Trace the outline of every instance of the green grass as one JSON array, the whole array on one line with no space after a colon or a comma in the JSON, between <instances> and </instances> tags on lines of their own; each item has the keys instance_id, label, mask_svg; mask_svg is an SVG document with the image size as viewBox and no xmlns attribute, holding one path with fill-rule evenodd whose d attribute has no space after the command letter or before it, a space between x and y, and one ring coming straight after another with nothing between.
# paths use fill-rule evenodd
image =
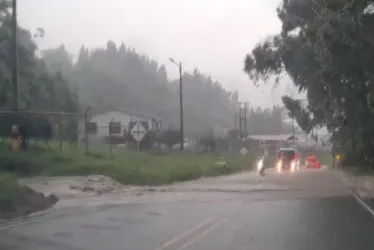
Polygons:
<instances>
[{"instance_id":1,"label":"green grass","mask_svg":"<svg viewBox=\"0 0 374 250\"><path fill-rule=\"evenodd\" d=\"M192 153L175 153L162 155L158 155L134 152L130 154L126 149L120 148L114 148L112 156L109 158L109 152L93 152L86 156L82 149L66 147L61 151L57 149L50 149L43 145L33 146L28 150L23 152L11 152L6 145L0 146L0 171L10 172L20 176L48 175L51 176L75 176L95 174L105 175L111 177L124 184L147 185L160 185L174 182L195 179L204 176L213 176L232 173L253 167L255 158L251 155L244 156L238 155L220 155L209 153L194 154ZM221 161L221 156L227 164L226 166L215 163Z\"/></svg>"},{"instance_id":2,"label":"green grass","mask_svg":"<svg viewBox=\"0 0 374 250\"><path fill-rule=\"evenodd\" d=\"M21 188L18 184L16 176L13 175L8 173L0 173L0 212L3 211L10 211L14 209L18 203L18 202L22 197L23 193Z\"/></svg>"}]
</instances>

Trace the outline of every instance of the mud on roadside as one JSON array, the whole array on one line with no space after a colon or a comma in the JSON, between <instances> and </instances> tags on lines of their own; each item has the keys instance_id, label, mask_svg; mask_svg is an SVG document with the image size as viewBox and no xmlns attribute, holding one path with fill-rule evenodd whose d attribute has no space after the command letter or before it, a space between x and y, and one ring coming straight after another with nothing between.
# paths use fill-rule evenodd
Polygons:
<instances>
[{"instance_id":1,"label":"mud on roadside","mask_svg":"<svg viewBox=\"0 0 374 250\"><path fill-rule=\"evenodd\" d=\"M21 195L17 198L9 209L0 209L0 220L15 218L23 217L36 212L47 209L53 206L58 200L57 196L51 195L46 196L39 192L37 192L28 187L21 187Z\"/></svg>"}]
</instances>

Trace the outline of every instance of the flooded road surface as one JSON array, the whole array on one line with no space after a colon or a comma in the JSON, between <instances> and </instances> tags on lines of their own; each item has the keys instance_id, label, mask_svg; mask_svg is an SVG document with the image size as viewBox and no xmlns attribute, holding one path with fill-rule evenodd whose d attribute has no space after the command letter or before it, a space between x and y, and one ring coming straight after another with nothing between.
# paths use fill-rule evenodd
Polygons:
<instances>
[{"instance_id":1,"label":"flooded road surface","mask_svg":"<svg viewBox=\"0 0 374 250\"><path fill-rule=\"evenodd\" d=\"M278 174L270 169L264 178L257 177L254 173L244 173L226 177L210 178L163 187L129 197L109 196L84 200L80 206L59 209L50 213L46 216L10 224L2 225L0 232L0 249L55 250L81 249L88 250L171 250L189 249L194 250L225 250L229 249L240 250L301 250L306 249L331 250L374 249L374 224L373 215L356 200L349 189L342 181L338 173L327 170L303 171L293 174Z\"/></svg>"}]
</instances>

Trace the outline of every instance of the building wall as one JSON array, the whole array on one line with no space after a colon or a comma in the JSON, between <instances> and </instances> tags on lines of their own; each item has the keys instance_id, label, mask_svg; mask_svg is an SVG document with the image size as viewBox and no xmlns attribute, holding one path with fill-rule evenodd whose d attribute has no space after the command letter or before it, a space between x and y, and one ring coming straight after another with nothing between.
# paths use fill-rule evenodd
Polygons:
<instances>
[{"instance_id":1,"label":"building wall","mask_svg":"<svg viewBox=\"0 0 374 250\"><path fill-rule=\"evenodd\" d=\"M93 117L89 121L97 124L97 134L89 134L89 139L90 143L98 142L102 142L103 138L109 135L109 124L111 121L116 122L121 122L121 135L125 129L127 130L130 121L146 121L148 124L151 130L153 125L152 119L148 119L142 116L137 116L135 115L117 111L110 111ZM79 122L79 142L83 141L85 135L84 130L84 121Z\"/></svg>"}]
</instances>

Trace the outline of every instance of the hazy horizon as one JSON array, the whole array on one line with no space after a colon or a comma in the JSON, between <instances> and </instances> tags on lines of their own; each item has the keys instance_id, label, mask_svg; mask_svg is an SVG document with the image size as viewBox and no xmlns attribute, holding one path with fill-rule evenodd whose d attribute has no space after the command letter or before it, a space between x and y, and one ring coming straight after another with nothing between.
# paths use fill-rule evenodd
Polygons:
<instances>
[{"instance_id":1,"label":"hazy horizon","mask_svg":"<svg viewBox=\"0 0 374 250\"><path fill-rule=\"evenodd\" d=\"M19 21L20 25L32 31L40 27L45 30L45 37L36 40L40 49L53 48L64 44L68 51L76 57L82 44L90 49L106 46L107 41L112 40L119 45L122 41L128 46L166 66L170 78L177 77L177 69L167 59L171 57L183 62L185 71L191 71L196 67L205 74L220 82L224 88L231 90L237 89L241 100L247 100L254 106L270 107L275 104L281 104L280 96L290 89L285 84L274 90L272 84L256 89L243 71L245 55L259 42L267 37L277 33L280 29L280 22L276 15L276 8L280 1L276 0L249 1L239 0L230 1L222 0L209 0L203 1L191 0L187 2L180 0L162 0L158 1L146 0L131 1L127 0L108 0L104 3L98 0L37 0L21 0L19 4ZM290 83L290 79L284 78L285 83Z\"/></svg>"}]
</instances>

